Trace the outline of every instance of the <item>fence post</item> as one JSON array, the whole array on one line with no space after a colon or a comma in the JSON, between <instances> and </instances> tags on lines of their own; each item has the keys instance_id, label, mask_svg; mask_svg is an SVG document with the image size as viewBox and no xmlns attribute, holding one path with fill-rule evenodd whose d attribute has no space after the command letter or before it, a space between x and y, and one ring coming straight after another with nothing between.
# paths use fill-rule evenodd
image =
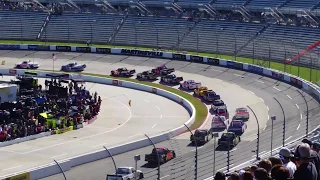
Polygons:
<instances>
[{"instance_id":1,"label":"fence post","mask_svg":"<svg viewBox=\"0 0 320 180\"><path fill-rule=\"evenodd\" d=\"M193 140L195 144L196 148L195 155L195 180L197 180L197 176L198 166L198 148L196 140L194 135L190 129L185 123L184 125L188 130L191 134L191 136L192 136L194 140Z\"/></svg>"},{"instance_id":2,"label":"fence post","mask_svg":"<svg viewBox=\"0 0 320 180\"><path fill-rule=\"evenodd\" d=\"M54 161L58 166L63 174L65 180L67 180L66 176L64 171L58 162L54 159Z\"/></svg>"},{"instance_id":3,"label":"fence post","mask_svg":"<svg viewBox=\"0 0 320 180\"><path fill-rule=\"evenodd\" d=\"M247 106L251 111L254 115L255 117L258 128L257 129L257 145L256 149L257 147L256 152L256 160L260 160L259 155L259 147L260 135L260 131L259 122L257 117L255 113L250 106L247 105Z\"/></svg>"},{"instance_id":4,"label":"fence post","mask_svg":"<svg viewBox=\"0 0 320 180\"><path fill-rule=\"evenodd\" d=\"M158 151L157 152L156 147L152 140L150 139L148 135L145 134L145 135L153 146L155 150L157 158L158 164L158 169L157 180L160 180L160 161Z\"/></svg>"},{"instance_id":5,"label":"fence post","mask_svg":"<svg viewBox=\"0 0 320 180\"><path fill-rule=\"evenodd\" d=\"M283 148L285 145L285 138L286 124L286 119L285 115L284 110L281 104L278 100L277 98L273 97L277 102L279 105L282 111L284 119L283 120L283 143L282 141Z\"/></svg>"},{"instance_id":6,"label":"fence post","mask_svg":"<svg viewBox=\"0 0 320 180\"><path fill-rule=\"evenodd\" d=\"M114 165L116 177L118 175L117 172L117 167L114 159L113 156L109 150L104 146L103 146L110 156L112 160Z\"/></svg>"},{"instance_id":7,"label":"fence post","mask_svg":"<svg viewBox=\"0 0 320 180\"><path fill-rule=\"evenodd\" d=\"M309 126L309 109L307 101L304 95L298 90L297 91L303 98L305 102L307 110L307 114L306 115L307 119L305 120L307 120L306 123L306 137L308 137L309 132L308 128Z\"/></svg>"}]
</instances>

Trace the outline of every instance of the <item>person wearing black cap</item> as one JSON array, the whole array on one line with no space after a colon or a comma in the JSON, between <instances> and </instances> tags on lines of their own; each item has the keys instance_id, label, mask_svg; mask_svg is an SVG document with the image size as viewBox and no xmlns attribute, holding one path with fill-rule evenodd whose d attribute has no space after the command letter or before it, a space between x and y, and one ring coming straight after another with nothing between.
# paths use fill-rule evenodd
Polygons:
<instances>
[{"instance_id":1,"label":"person wearing black cap","mask_svg":"<svg viewBox=\"0 0 320 180\"><path fill-rule=\"evenodd\" d=\"M287 168L289 170L291 178L292 176L293 178L294 173L296 170L296 165L289 159L293 157L293 155L289 149L285 147L284 147L280 149L279 154L281 161L282 159L283 165L283 166Z\"/></svg>"},{"instance_id":2,"label":"person wearing black cap","mask_svg":"<svg viewBox=\"0 0 320 180\"><path fill-rule=\"evenodd\" d=\"M220 171L216 173L214 179L215 180L226 180L226 176L222 171L221 173Z\"/></svg>"},{"instance_id":3,"label":"person wearing black cap","mask_svg":"<svg viewBox=\"0 0 320 180\"><path fill-rule=\"evenodd\" d=\"M296 160L297 165L297 169L294 174L294 180L318 180L318 174L317 170L315 166L311 161L311 149L308 143L303 143L299 145L298 145L295 151L294 156Z\"/></svg>"},{"instance_id":4,"label":"person wearing black cap","mask_svg":"<svg viewBox=\"0 0 320 180\"><path fill-rule=\"evenodd\" d=\"M315 151L311 149L311 150L310 149L311 153L311 162L314 163L315 166L317 170L318 174L320 174L320 158L319 154ZM304 139L303 138L302 143L305 143L309 145L310 147L311 148L313 147L313 143L308 139ZM320 180L320 176L319 175L318 180Z\"/></svg>"}]
</instances>

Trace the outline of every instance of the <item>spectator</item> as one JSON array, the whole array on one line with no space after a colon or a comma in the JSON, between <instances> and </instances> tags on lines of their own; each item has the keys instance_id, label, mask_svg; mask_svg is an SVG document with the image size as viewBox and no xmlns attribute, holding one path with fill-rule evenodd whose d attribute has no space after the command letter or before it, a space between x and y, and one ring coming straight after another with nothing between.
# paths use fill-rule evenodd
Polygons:
<instances>
[{"instance_id":1,"label":"spectator","mask_svg":"<svg viewBox=\"0 0 320 180\"><path fill-rule=\"evenodd\" d=\"M272 167L276 165L283 165L283 163L279 157L271 156L273 157L269 157L269 161L271 162L272 166Z\"/></svg>"},{"instance_id":2,"label":"spectator","mask_svg":"<svg viewBox=\"0 0 320 180\"><path fill-rule=\"evenodd\" d=\"M255 172L254 176L255 180L270 180L270 178L266 169L262 168L258 168Z\"/></svg>"},{"instance_id":3,"label":"spectator","mask_svg":"<svg viewBox=\"0 0 320 180\"><path fill-rule=\"evenodd\" d=\"M293 178L293 175L297 168L296 169L296 165L289 159L293 157L293 155L289 149L285 147L281 148L283 149L280 149L279 155L282 160L283 164L283 166L287 168L289 170L291 178L292 176Z\"/></svg>"},{"instance_id":4,"label":"spectator","mask_svg":"<svg viewBox=\"0 0 320 180\"><path fill-rule=\"evenodd\" d=\"M240 180L239 174L238 174L234 172L233 174L232 172L228 179L229 180Z\"/></svg>"},{"instance_id":5,"label":"spectator","mask_svg":"<svg viewBox=\"0 0 320 180\"><path fill-rule=\"evenodd\" d=\"M244 173L240 175L240 180L253 180L253 176L250 172L246 171Z\"/></svg>"},{"instance_id":6,"label":"spectator","mask_svg":"<svg viewBox=\"0 0 320 180\"><path fill-rule=\"evenodd\" d=\"M318 178L318 174L317 170L315 166L311 161L311 149L308 143L303 143L299 145L298 145L295 151L294 155L295 159L296 157L297 169L294 174L294 180L317 180Z\"/></svg>"},{"instance_id":7,"label":"spectator","mask_svg":"<svg viewBox=\"0 0 320 180\"><path fill-rule=\"evenodd\" d=\"M317 170L317 173L320 174L320 157L318 153L313 150L311 150L311 162L314 163L315 166ZM306 143L307 144L311 147L313 147L313 143L309 140L308 139L304 139L303 138L302 143ZM318 180L320 180L320 177L318 177Z\"/></svg>"},{"instance_id":8,"label":"spectator","mask_svg":"<svg viewBox=\"0 0 320 180\"><path fill-rule=\"evenodd\" d=\"M258 168L258 166L256 165L252 165L250 168L250 172L253 177L254 177L254 173Z\"/></svg>"},{"instance_id":9,"label":"spectator","mask_svg":"<svg viewBox=\"0 0 320 180\"><path fill-rule=\"evenodd\" d=\"M271 178L274 180L286 180L290 178L290 174L289 170L282 165L277 165L273 166L273 167L271 171Z\"/></svg>"},{"instance_id":10,"label":"spectator","mask_svg":"<svg viewBox=\"0 0 320 180\"><path fill-rule=\"evenodd\" d=\"M258 165L259 168L262 168L266 170L268 174L269 174L272 168L272 164L270 160L261 160Z\"/></svg>"},{"instance_id":11,"label":"spectator","mask_svg":"<svg viewBox=\"0 0 320 180\"><path fill-rule=\"evenodd\" d=\"M320 143L316 142L314 144L313 142L312 149L313 150L319 154L320 148Z\"/></svg>"},{"instance_id":12,"label":"spectator","mask_svg":"<svg viewBox=\"0 0 320 180\"><path fill-rule=\"evenodd\" d=\"M217 172L215 175L214 180L226 180L226 177L224 173L222 172Z\"/></svg>"}]
</instances>

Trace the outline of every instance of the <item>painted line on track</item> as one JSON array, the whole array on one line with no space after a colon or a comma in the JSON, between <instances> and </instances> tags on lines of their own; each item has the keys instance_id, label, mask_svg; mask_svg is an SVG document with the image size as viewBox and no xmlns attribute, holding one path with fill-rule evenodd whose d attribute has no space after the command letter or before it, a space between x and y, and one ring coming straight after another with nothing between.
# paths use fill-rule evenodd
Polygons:
<instances>
[{"instance_id":1,"label":"painted line on track","mask_svg":"<svg viewBox=\"0 0 320 180\"><path fill-rule=\"evenodd\" d=\"M263 102L266 102L261 98L260 96L260 100Z\"/></svg>"},{"instance_id":2,"label":"painted line on track","mask_svg":"<svg viewBox=\"0 0 320 180\"><path fill-rule=\"evenodd\" d=\"M282 91L276 87L272 87L278 91Z\"/></svg>"},{"instance_id":3,"label":"painted line on track","mask_svg":"<svg viewBox=\"0 0 320 180\"><path fill-rule=\"evenodd\" d=\"M299 108L298 104L295 104L298 109L299 109Z\"/></svg>"},{"instance_id":4,"label":"painted line on track","mask_svg":"<svg viewBox=\"0 0 320 180\"><path fill-rule=\"evenodd\" d=\"M53 159L59 157L67 155L67 153L62 153L64 154L60 154L55 156L49 157Z\"/></svg>"},{"instance_id":5,"label":"painted line on track","mask_svg":"<svg viewBox=\"0 0 320 180\"><path fill-rule=\"evenodd\" d=\"M297 131L300 127L300 123L297 128Z\"/></svg>"},{"instance_id":6,"label":"painted line on track","mask_svg":"<svg viewBox=\"0 0 320 180\"><path fill-rule=\"evenodd\" d=\"M293 136L289 136L287 139L284 140L287 141Z\"/></svg>"},{"instance_id":7,"label":"painted line on track","mask_svg":"<svg viewBox=\"0 0 320 180\"><path fill-rule=\"evenodd\" d=\"M301 121L303 117L302 114L303 113L300 113L300 117Z\"/></svg>"},{"instance_id":8,"label":"painted line on track","mask_svg":"<svg viewBox=\"0 0 320 180\"><path fill-rule=\"evenodd\" d=\"M267 105L266 107L269 112L269 107Z\"/></svg>"},{"instance_id":9,"label":"painted line on track","mask_svg":"<svg viewBox=\"0 0 320 180\"><path fill-rule=\"evenodd\" d=\"M290 99L292 99L291 96L287 95L286 96Z\"/></svg>"},{"instance_id":10,"label":"painted line on track","mask_svg":"<svg viewBox=\"0 0 320 180\"><path fill-rule=\"evenodd\" d=\"M249 92L253 94L254 96L255 94L255 93L249 90Z\"/></svg>"},{"instance_id":11,"label":"painted line on track","mask_svg":"<svg viewBox=\"0 0 320 180\"><path fill-rule=\"evenodd\" d=\"M1 171L6 171L18 168L22 167L22 165L18 165L20 166L16 166L9 168L4 169Z\"/></svg>"},{"instance_id":12,"label":"painted line on track","mask_svg":"<svg viewBox=\"0 0 320 180\"><path fill-rule=\"evenodd\" d=\"M263 84L264 82L260 80L258 80L256 81Z\"/></svg>"}]
</instances>

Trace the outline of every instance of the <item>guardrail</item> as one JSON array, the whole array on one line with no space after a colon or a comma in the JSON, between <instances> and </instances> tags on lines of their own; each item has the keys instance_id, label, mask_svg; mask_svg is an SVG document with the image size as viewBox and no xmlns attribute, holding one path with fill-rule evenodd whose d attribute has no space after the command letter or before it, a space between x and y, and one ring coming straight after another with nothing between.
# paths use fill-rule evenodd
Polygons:
<instances>
[{"instance_id":1,"label":"guardrail","mask_svg":"<svg viewBox=\"0 0 320 180\"><path fill-rule=\"evenodd\" d=\"M75 74L59 73L55 74L64 74L70 76L63 76L70 78L81 79L87 82L91 82L122 87L126 88L135 89L159 95L165 97L182 105L188 110L191 115L190 119L185 123L189 127L194 123L195 119L195 109L193 105L188 101L182 97L171 92L150 86L144 85L137 83L127 81L86 75ZM109 157L109 156L104 149L67 159L59 163L65 171L70 169L75 166L83 164L97 160ZM117 146L112 147L108 148L112 155L116 155L133 150L148 146L150 145L150 141L146 138L131 142ZM30 179L38 179L53 175L61 172L54 162L46 165L28 170L30 174ZM150 138L154 143L158 143L163 141L168 140L168 137L173 137L179 135L185 131L185 126L181 124L181 126L167 132L151 137ZM25 75L25 72L29 72L31 71L16 69L0 69L0 74L7 75ZM33 75L40 78L48 78L47 74L52 74L51 72L35 71L34 70ZM28 138L25 140L39 138L45 135L38 136L40 137ZM0 178L6 178L5 176ZM22 142L20 141L15 143Z\"/></svg>"},{"instance_id":2,"label":"guardrail","mask_svg":"<svg viewBox=\"0 0 320 180\"><path fill-rule=\"evenodd\" d=\"M315 98L319 103L320 99L320 88L312 83L290 74L275 70L245 63L240 63L235 61L215 58L186 54L158 51L115 48L84 47L66 46L57 46L53 45L49 46L39 45L16 45L0 44L0 50L22 50L45 51L71 52L88 53L111 54L138 56L161 58L198 63L201 63L215 66L219 66L246 71L257 74L269 77L292 85L307 92ZM84 155L68 159L63 164L63 168L67 170L74 166L107 157L105 152L100 151L92 153L97 155L91 158L91 154ZM52 164L41 168L31 170L31 179L35 179L40 178L40 173L45 173L45 175L49 175L60 172L59 168ZM122 148L124 147L128 148L127 151L131 150L138 146L147 145L147 140L140 140L135 142L112 148L112 153L117 154L125 152ZM108 82L110 85L118 85L125 87L132 88L135 83L113 80ZM163 137L153 137L155 142L159 142L166 139ZM165 95L165 91L157 89L157 94L161 95ZM144 91L153 92L153 88L149 87L143 89ZM104 81L102 77L99 82L103 83ZM173 94L170 98L174 98ZM139 143L139 145L133 144L135 143ZM185 105L189 103L184 103ZM178 132L181 132L177 129Z\"/></svg>"}]
</instances>

